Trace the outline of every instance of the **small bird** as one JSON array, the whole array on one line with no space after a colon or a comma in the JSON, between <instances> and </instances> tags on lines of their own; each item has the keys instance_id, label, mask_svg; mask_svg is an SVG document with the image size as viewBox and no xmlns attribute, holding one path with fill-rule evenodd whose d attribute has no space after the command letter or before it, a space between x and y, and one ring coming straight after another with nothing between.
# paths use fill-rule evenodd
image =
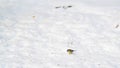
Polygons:
<instances>
[{"instance_id":1,"label":"small bird","mask_svg":"<svg viewBox=\"0 0 120 68\"><path fill-rule=\"evenodd\" d=\"M68 54L73 54L74 50L70 49L67 49Z\"/></svg>"}]
</instances>

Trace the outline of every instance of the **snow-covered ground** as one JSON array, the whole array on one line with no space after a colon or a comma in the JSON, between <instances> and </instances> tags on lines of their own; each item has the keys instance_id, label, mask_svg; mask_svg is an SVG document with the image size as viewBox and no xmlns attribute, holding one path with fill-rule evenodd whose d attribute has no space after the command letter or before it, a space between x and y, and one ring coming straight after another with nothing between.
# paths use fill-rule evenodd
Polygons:
<instances>
[{"instance_id":1,"label":"snow-covered ground","mask_svg":"<svg viewBox=\"0 0 120 68\"><path fill-rule=\"evenodd\" d=\"M120 26L119 28L120 22L120 0L0 0L0 68L120 68ZM74 50L73 54L69 55L67 52L67 49L72 49Z\"/></svg>"}]
</instances>

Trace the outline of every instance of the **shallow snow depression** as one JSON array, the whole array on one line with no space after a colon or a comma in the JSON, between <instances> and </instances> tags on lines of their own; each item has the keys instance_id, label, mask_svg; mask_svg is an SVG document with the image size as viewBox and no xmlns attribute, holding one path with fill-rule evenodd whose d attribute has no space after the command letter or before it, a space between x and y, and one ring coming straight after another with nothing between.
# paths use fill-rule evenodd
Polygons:
<instances>
[{"instance_id":1,"label":"shallow snow depression","mask_svg":"<svg viewBox=\"0 0 120 68\"><path fill-rule=\"evenodd\" d=\"M32 0L0 0L0 68L120 68L120 26L119 28L120 22L120 9L119 0L109 0L111 1L105 0L90 0L92 1L84 0Z\"/></svg>"}]
</instances>

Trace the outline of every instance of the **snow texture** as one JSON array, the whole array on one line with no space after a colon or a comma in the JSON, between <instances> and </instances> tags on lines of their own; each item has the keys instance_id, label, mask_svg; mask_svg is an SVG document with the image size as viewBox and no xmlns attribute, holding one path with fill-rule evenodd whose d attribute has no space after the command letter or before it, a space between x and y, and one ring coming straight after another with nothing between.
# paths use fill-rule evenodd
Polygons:
<instances>
[{"instance_id":1,"label":"snow texture","mask_svg":"<svg viewBox=\"0 0 120 68\"><path fill-rule=\"evenodd\" d=\"M119 28L120 22L120 0L0 0L0 68L120 68L120 26ZM74 50L73 54L69 55L67 52L67 49L72 49Z\"/></svg>"}]
</instances>

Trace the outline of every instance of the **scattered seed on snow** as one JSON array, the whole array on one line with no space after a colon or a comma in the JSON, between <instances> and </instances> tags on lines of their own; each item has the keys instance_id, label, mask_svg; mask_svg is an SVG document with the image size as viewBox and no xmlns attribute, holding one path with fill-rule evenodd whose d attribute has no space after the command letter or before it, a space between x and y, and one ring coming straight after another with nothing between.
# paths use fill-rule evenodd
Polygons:
<instances>
[{"instance_id":1,"label":"scattered seed on snow","mask_svg":"<svg viewBox=\"0 0 120 68\"><path fill-rule=\"evenodd\" d=\"M34 20L36 16L32 16L32 17Z\"/></svg>"},{"instance_id":2,"label":"scattered seed on snow","mask_svg":"<svg viewBox=\"0 0 120 68\"><path fill-rule=\"evenodd\" d=\"M117 24L115 28L118 28L119 26L119 24Z\"/></svg>"},{"instance_id":3,"label":"scattered seed on snow","mask_svg":"<svg viewBox=\"0 0 120 68\"><path fill-rule=\"evenodd\" d=\"M60 6L54 8L57 8L55 9L62 8Z\"/></svg>"},{"instance_id":4,"label":"scattered seed on snow","mask_svg":"<svg viewBox=\"0 0 120 68\"><path fill-rule=\"evenodd\" d=\"M68 6L70 8L73 6Z\"/></svg>"}]
</instances>

